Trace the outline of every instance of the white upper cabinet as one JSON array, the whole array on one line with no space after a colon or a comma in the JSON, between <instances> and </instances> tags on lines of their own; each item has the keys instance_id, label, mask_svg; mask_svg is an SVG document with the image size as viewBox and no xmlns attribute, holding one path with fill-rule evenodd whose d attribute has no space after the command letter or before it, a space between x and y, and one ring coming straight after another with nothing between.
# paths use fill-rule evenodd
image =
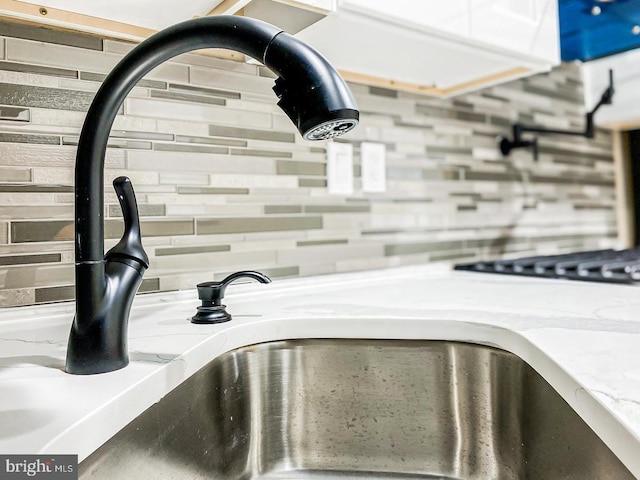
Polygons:
<instances>
[{"instance_id":1,"label":"white upper cabinet","mask_svg":"<svg viewBox=\"0 0 640 480\"><path fill-rule=\"evenodd\" d=\"M559 39L557 13L557 0L448 0L444 2L417 0L338 0L337 10L298 33L298 37L316 47L351 80L384 84L385 80L398 87L411 89L438 96L450 96L549 69L559 63Z\"/></svg>"},{"instance_id":2,"label":"white upper cabinet","mask_svg":"<svg viewBox=\"0 0 640 480\"><path fill-rule=\"evenodd\" d=\"M223 0L191 0L187 2L159 2L155 0L93 0L89 1L83 0L20 0L21 3L31 4L48 9L71 12L88 16L142 27L155 30L159 30L181 21L187 20L195 16L205 15L220 4Z\"/></svg>"},{"instance_id":3,"label":"white upper cabinet","mask_svg":"<svg viewBox=\"0 0 640 480\"><path fill-rule=\"evenodd\" d=\"M475 0L468 2L470 9L470 27L469 36L473 39L495 46L551 62L557 62L559 57L559 31L557 9L557 2L550 0Z\"/></svg>"},{"instance_id":4,"label":"white upper cabinet","mask_svg":"<svg viewBox=\"0 0 640 480\"><path fill-rule=\"evenodd\" d=\"M0 18L5 17L95 33L112 37L140 41L157 31L179 22L200 16L238 14L256 18L273 23L291 33L295 33L337 9L337 0L190 0L186 2L178 2L171 0L0 0Z\"/></svg>"},{"instance_id":5,"label":"white upper cabinet","mask_svg":"<svg viewBox=\"0 0 640 480\"><path fill-rule=\"evenodd\" d=\"M340 8L358 12L375 17L383 21L391 21L418 29L426 27L451 33L455 35L468 35L470 22L469 15L469 0L449 0L441 2L418 0L337 0Z\"/></svg>"},{"instance_id":6,"label":"white upper cabinet","mask_svg":"<svg viewBox=\"0 0 640 480\"><path fill-rule=\"evenodd\" d=\"M169 25L195 16L239 13L272 23L308 42L322 52L347 80L421 92L436 96L451 96L546 70L559 63L559 44L557 0L223 0L194 0L182 3L165 0L0 0L0 15L138 41ZM226 52L228 58L241 59L240 55Z\"/></svg>"},{"instance_id":7,"label":"white upper cabinet","mask_svg":"<svg viewBox=\"0 0 640 480\"><path fill-rule=\"evenodd\" d=\"M283 3L288 3L294 6L298 6L302 8L306 8L310 9L324 12L328 12L335 11L336 9L337 0L274 0L276 1L280 1Z\"/></svg>"}]
</instances>

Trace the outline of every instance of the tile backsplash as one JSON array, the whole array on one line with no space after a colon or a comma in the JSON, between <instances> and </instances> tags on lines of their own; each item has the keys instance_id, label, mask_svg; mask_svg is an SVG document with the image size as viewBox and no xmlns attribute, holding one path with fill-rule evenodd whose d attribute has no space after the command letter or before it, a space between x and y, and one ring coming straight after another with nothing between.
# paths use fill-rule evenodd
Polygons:
<instances>
[{"instance_id":1,"label":"tile backsplash","mask_svg":"<svg viewBox=\"0 0 640 480\"><path fill-rule=\"evenodd\" d=\"M397 266L443 260L466 261L504 255L543 254L615 246L616 234L611 134L599 130L595 139L541 136L539 161L523 150L502 159L496 145L496 135L509 135L512 121L558 128L584 128L580 67L566 64L550 72L446 100L362 85L351 85L361 111L361 126L339 141L354 144L356 192L346 197L326 193L326 143L304 142L276 103L272 75L264 67L187 53L155 69L131 92L114 124L106 159L106 181L124 174L132 179L138 199L145 247L152 261L140 291L182 290L241 269L258 269L276 278ZM77 142L84 115L102 79L132 45L78 34L4 23L0 25L0 307L73 299L74 276L73 231L73 170ZM360 184L360 142L383 142L387 153L387 192L363 193ZM122 234L121 211L110 184L105 193L105 227L108 249Z\"/></svg>"}]
</instances>

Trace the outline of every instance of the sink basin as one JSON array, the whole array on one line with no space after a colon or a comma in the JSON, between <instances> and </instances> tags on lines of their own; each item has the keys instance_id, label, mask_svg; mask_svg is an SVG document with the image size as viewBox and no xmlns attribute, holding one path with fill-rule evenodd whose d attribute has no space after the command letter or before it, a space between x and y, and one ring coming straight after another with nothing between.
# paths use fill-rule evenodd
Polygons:
<instances>
[{"instance_id":1,"label":"sink basin","mask_svg":"<svg viewBox=\"0 0 640 480\"><path fill-rule=\"evenodd\" d=\"M391 479L548 479L635 479L622 463L543 378L517 356L491 347L456 342L376 340L328 340L277 341L244 347L218 357L127 426L79 465L80 478L104 479L165 478L176 479L337 479L360 478Z\"/></svg>"}]
</instances>

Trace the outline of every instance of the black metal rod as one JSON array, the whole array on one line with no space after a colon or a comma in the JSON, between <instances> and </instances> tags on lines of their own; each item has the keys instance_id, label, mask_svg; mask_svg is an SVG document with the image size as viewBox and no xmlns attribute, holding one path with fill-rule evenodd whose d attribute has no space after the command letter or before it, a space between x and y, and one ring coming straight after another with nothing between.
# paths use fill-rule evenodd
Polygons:
<instances>
[{"instance_id":1,"label":"black metal rod","mask_svg":"<svg viewBox=\"0 0 640 480\"><path fill-rule=\"evenodd\" d=\"M541 127L532 127L520 125L519 124L516 126L521 127L517 130L521 133L542 133L551 134L566 135L585 136L585 131L578 131L558 129L549 129ZM516 141L522 140L519 138L515 138Z\"/></svg>"},{"instance_id":2,"label":"black metal rod","mask_svg":"<svg viewBox=\"0 0 640 480\"><path fill-rule=\"evenodd\" d=\"M537 159L537 138L530 140L522 140L522 133L536 133L556 135L561 135L578 136L588 138L594 138L595 134L594 123L594 115L601 106L605 104L611 104L614 92L613 83L613 72L610 68L609 73L609 85L602 95L600 99L593 109L585 114L585 126L584 130L553 129L549 128L533 126L528 126L517 123L512 126L513 136L513 140L500 136L498 140L501 152L506 156L512 150L516 148L523 148L534 147L534 158Z\"/></svg>"}]
</instances>

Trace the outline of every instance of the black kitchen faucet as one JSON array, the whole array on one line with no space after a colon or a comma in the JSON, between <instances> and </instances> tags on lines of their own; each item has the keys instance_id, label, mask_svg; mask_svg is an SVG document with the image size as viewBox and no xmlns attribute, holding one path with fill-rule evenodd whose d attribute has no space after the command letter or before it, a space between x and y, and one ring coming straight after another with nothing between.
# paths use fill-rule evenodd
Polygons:
<instances>
[{"instance_id":1,"label":"black kitchen faucet","mask_svg":"<svg viewBox=\"0 0 640 480\"><path fill-rule=\"evenodd\" d=\"M123 212L125 231L119 243L104 255L104 160L110 131L120 106L129 92L145 74L168 59L189 51L206 48L224 48L238 51L261 61L278 76L273 89L279 99L278 104L296 126L304 138L310 140L323 140L345 134L358 124L359 113L349 88L334 68L314 49L274 26L254 19L235 16L214 16L190 20L165 29L144 41L123 58L104 81L91 104L82 129L77 150L75 177L75 269L76 311L70 334L67 352L66 371L73 374L95 374L117 370L128 364L127 329L130 307L149 263L141 241L137 206L131 182L125 177L116 178L114 184Z\"/></svg>"}]
</instances>

